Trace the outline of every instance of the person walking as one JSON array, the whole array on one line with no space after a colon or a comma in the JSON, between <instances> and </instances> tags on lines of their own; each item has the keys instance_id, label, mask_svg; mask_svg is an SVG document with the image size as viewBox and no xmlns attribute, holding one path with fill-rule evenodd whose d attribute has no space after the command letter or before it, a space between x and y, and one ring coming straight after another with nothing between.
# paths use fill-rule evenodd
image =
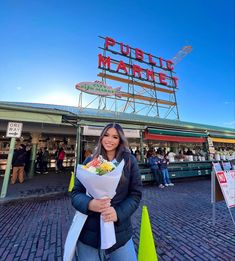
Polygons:
<instances>
[{"instance_id":1,"label":"person walking","mask_svg":"<svg viewBox=\"0 0 235 261\"><path fill-rule=\"evenodd\" d=\"M153 151L151 157L149 159L149 166L154 176L156 183L159 188L164 188L164 185L162 183L162 175L160 169L159 170L160 159L157 155L155 151Z\"/></svg>"},{"instance_id":2,"label":"person walking","mask_svg":"<svg viewBox=\"0 0 235 261\"><path fill-rule=\"evenodd\" d=\"M13 171L11 179L11 184L15 184L18 179L20 183L23 183L25 178L24 175L24 171L26 156L26 146L23 144L21 144L18 149L15 149L13 156L12 163Z\"/></svg>"},{"instance_id":3,"label":"person walking","mask_svg":"<svg viewBox=\"0 0 235 261\"><path fill-rule=\"evenodd\" d=\"M90 160L95 159L100 155L107 160L121 162L123 158L125 162L124 169L116 191L116 194L113 199L108 198L102 199L95 199L87 195L85 187L80 182L77 178L75 181L75 185L71 193L72 203L75 209L88 216L83 227L78 239L75 260L92 261L104 260L105 256L109 255L110 261L115 260L125 260L136 261L137 259L132 238L133 233L131 223L131 216L138 207L141 199L141 186L142 186L140 173L135 156L131 154L122 127L118 124L114 123L110 123L103 129L94 154L85 161L84 164L88 163ZM116 244L109 249L105 250L100 249L101 244L100 225L100 215L105 222L114 222L116 238Z\"/></svg>"}]
</instances>

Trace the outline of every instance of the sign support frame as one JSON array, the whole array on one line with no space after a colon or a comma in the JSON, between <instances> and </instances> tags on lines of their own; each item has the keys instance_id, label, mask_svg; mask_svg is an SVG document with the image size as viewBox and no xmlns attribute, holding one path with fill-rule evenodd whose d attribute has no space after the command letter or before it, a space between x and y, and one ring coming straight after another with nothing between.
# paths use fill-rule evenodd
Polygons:
<instances>
[{"instance_id":1,"label":"sign support frame","mask_svg":"<svg viewBox=\"0 0 235 261\"><path fill-rule=\"evenodd\" d=\"M213 169L211 172L211 195L212 211L212 223L214 227L215 225L215 218L216 214L215 197L215 172Z\"/></svg>"}]
</instances>

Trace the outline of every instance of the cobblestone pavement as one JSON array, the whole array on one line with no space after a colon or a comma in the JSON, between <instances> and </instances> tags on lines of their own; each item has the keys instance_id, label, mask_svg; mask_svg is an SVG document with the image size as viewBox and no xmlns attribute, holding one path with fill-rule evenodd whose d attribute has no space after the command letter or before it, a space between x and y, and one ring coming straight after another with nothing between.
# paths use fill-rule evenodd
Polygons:
<instances>
[{"instance_id":1,"label":"cobblestone pavement","mask_svg":"<svg viewBox=\"0 0 235 261\"><path fill-rule=\"evenodd\" d=\"M224 202L217 203L216 208L216 223L214 227L212 224L212 207L210 203L210 181L207 180L177 182L174 187L159 189L154 186L145 186L143 189L143 199L140 206L147 205L148 209L159 260L225 260L223 261L235 260L235 227ZM74 212L68 196L60 196L60 198L54 198L35 200L22 200L0 205L0 261L23 260L31 260L35 261L44 260L62 260L63 246ZM133 219L134 231L134 241L137 249L139 239L139 231L141 219L141 208L139 208L134 215Z\"/></svg>"}]
</instances>

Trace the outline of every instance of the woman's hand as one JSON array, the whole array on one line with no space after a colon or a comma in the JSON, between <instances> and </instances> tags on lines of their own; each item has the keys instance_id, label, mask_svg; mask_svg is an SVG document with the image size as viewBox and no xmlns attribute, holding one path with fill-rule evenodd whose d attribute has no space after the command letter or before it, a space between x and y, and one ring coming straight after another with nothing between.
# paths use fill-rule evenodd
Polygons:
<instances>
[{"instance_id":1,"label":"woman's hand","mask_svg":"<svg viewBox=\"0 0 235 261\"><path fill-rule=\"evenodd\" d=\"M102 218L103 218L104 222L116 222L118 220L116 211L115 210L113 207L109 207L105 209L101 214Z\"/></svg>"},{"instance_id":2,"label":"woman's hand","mask_svg":"<svg viewBox=\"0 0 235 261\"><path fill-rule=\"evenodd\" d=\"M107 198L103 198L105 199L93 199L89 202L88 209L92 211L101 213L102 212L106 209L110 207L110 203L111 199Z\"/></svg>"}]
</instances>

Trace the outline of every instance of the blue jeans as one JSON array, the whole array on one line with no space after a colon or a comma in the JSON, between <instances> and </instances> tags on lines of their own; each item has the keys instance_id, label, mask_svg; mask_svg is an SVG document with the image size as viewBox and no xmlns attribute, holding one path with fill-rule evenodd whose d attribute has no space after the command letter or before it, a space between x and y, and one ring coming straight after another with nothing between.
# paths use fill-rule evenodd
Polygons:
<instances>
[{"instance_id":1,"label":"blue jeans","mask_svg":"<svg viewBox=\"0 0 235 261\"><path fill-rule=\"evenodd\" d=\"M166 184L170 184L171 182L169 176L169 174L168 169L161 169L163 178L163 184L165 185Z\"/></svg>"},{"instance_id":2,"label":"blue jeans","mask_svg":"<svg viewBox=\"0 0 235 261\"><path fill-rule=\"evenodd\" d=\"M155 169L151 169L152 172L154 176L157 186L160 186L158 185L162 184L162 174L159 168Z\"/></svg>"},{"instance_id":3,"label":"blue jeans","mask_svg":"<svg viewBox=\"0 0 235 261\"><path fill-rule=\"evenodd\" d=\"M82 242L78 241L76 251L76 258L73 260L84 261L105 261L106 259L105 255L104 250L100 250L84 244ZM124 260L133 261L137 261L137 259L134 246L133 241L131 238L125 245L117 249L111 253L110 254L110 261L126 261Z\"/></svg>"}]
</instances>

